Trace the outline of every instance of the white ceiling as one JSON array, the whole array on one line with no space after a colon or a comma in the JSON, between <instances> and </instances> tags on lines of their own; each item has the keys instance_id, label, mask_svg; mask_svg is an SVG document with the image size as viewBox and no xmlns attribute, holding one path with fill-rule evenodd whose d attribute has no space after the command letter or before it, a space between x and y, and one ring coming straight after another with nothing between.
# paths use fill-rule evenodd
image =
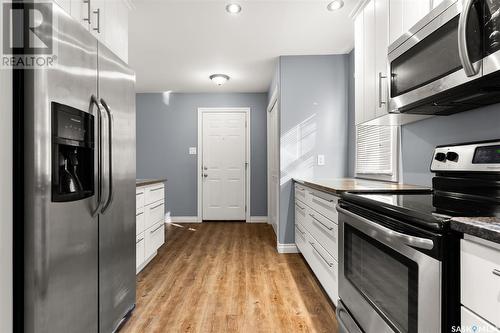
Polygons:
<instances>
[{"instance_id":1,"label":"white ceiling","mask_svg":"<svg viewBox=\"0 0 500 333\"><path fill-rule=\"evenodd\" d=\"M358 0L345 0L344 8L333 13L325 9L329 1L309 0L240 0L243 10L239 15L233 16L225 13L225 6L228 1L212 0L135 0L135 6L130 15L129 63L137 73L137 92L266 92L269 86L278 56L286 55L340 54L349 52L353 47L353 21L348 16ZM224 73L230 76L231 80L219 88L207 78L212 73Z\"/></svg>"}]
</instances>

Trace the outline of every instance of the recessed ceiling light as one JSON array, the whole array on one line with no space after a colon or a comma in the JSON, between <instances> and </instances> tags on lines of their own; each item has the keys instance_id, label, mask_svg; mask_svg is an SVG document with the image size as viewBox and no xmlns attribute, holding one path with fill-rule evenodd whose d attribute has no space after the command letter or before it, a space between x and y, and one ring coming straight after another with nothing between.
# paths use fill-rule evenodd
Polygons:
<instances>
[{"instance_id":1,"label":"recessed ceiling light","mask_svg":"<svg viewBox=\"0 0 500 333\"><path fill-rule=\"evenodd\" d=\"M330 11L333 11L341 9L344 5L344 1L342 0L335 0L331 2L327 5L327 9Z\"/></svg>"},{"instance_id":2,"label":"recessed ceiling light","mask_svg":"<svg viewBox=\"0 0 500 333\"><path fill-rule=\"evenodd\" d=\"M222 74L214 74L209 76L210 80L219 86L220 86L227 82L230 78L228 75Z\"/></svg>"},{"instance_id":3,"label":"recessed ceiling light","mask_svg":"<svg viewBox=\"0 0 500 333\"><path fill-rule=\"evenodd\" d=\"M230 14L234 15L240 13L242 9L242 8L239 4L235 3L231 3L226 6L226 11Z\"/></svg>"}]
</instances>

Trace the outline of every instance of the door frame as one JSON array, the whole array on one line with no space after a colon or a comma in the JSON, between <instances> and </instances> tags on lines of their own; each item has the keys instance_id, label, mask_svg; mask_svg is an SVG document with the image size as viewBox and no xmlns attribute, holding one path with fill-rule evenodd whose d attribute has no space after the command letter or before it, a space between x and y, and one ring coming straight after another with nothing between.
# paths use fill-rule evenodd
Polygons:
<instances>
[{"instance_id":1,"label":"door frame","mask_svg":"<svg viewBox=\"0 0 500 333\"><path fill-rule=\"evenodd\" d=\"M198 107L198 128L197 132L198 137L197 172L197 222L203 222L203 182L202 178L203 144L203 137L202 133L203 125L203 113L244 113L246 126L245 125L246 153L246 163L245 184L246 188L245 193L245 202L246 210L245 214L246 222L250 223L250 213L251 175L251 146L250 113L251 107L223 107L219 108L215 107Z\"/></svg>"},{"instance_id":2,"label":"door frame","mask_svg":"<svg viewBox=\"0 0 500 333\"><path fill-rule=\"evenodd\" d=\"M266 110L267 122L267 175L267 189L268 193L267 198L268 207L268 221L271 225L272 223L269 218L271 215L272 217L271 210L271 192L273 189L276 193L276 206L273 208L276 209L276 225L272 227L275 228L277 247L279 244L280 216L280 138L280 107L277 89L276 88L271 98ZM276 188L272 188L272 178L270 170L271 163L271 159L275 159L275 162L278 169L278 183ZM276 116L274 125L270 120L270 114L275 107ZM274 145L277 149L275 156L270 156L270 145ZM276 137L271 137L270 133L271 129L271 125L275 127L276 133Z\"/></svg>"}]
</instances>

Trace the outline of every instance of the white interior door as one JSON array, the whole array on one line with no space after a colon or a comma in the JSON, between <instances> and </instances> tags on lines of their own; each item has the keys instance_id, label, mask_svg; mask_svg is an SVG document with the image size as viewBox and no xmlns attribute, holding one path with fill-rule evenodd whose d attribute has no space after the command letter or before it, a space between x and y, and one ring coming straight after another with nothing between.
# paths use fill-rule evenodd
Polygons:
<instances>
[{"instance_id":1,"label":"white interior door","mask_svg":"<svg viewBox=\"0 0 500 333\"><path fill-rule=\"evenodd\" d=\"M278 104L277 101L268 113L268 180L268 215L269 223L272 225L276 233L278 229L278 211L279 207L278 202L279 180L279 137L278 114Z\"/></svg>"},{"instance_id":2,"label":"white interior door","mask_svg":"<svg viewBox=\"0 0 500 333\"><path fill-rule=\"evenodd\" d=\"M218 113L204 112L202 116L202 190L203 220L246 220L246 146L246 114L241 112L222 112Z\"/></svg>"}]
</instances>

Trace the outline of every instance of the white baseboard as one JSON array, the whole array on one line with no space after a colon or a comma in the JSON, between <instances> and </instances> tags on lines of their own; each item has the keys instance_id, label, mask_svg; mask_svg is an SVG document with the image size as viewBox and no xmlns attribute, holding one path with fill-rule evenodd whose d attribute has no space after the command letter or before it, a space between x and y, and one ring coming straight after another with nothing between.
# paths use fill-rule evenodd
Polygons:
<instances>
[{"instance_id":1,"label":"white baseboard","mask_svg":"<svg viewBox=\"0 0 500 333\"><path fill-rule=\"evenodd\" d=\"M272 223L271 224L271 225L273 229L276 236L276 238L278 238L277 229L277 228L276 224Z\"/></svg>"},{"instance_id":2,"label":"white baseboard","mask_svg":"<svg viewBox=\"0 0 500 333\"><path fill-rule=\"evenodd\" d=\"M267 216L251 216L249 221L246 222L248 223L267 223L268 219Z\"/></svg>"},{"instance_id":3,"label":"white baseboard","mask_svg":"<svg viewBox=\"0 0 500 333\"><path fill-rule=\"evenodd\" d=\"M297 247L296 244L284 244L278 243L277 245L277 249L278 253L284 254L287 253L300 253L300 252Z\"/></svg>"},{"instance_id":4,"label":"white baseboard","mask_svg":"<svg viewBox=\"0 0 500 333\"><path fill-rule=\"evenodd\" d=\"M201 223L201 221L199 221L197 216L171 216L171 222L174 223Z\"/></svg>"}]
</instances>

